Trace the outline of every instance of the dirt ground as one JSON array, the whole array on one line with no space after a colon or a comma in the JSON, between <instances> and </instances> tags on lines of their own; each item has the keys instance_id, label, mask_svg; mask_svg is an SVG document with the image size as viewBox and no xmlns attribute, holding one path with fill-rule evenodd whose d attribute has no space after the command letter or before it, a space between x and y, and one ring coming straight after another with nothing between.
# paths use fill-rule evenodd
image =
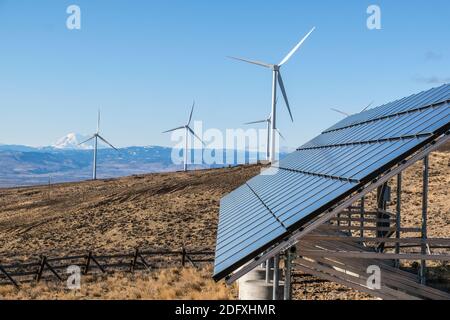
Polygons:
<instances>
[{"instance_id":1,"label":"dirt ground","mask_svg":"<svg viewBox=\"0 0 450 320\"><path fill-rule=\"evenodd\" d=\"M220 198L260 172L261 166L248 166L186 173L151 174L118 179L37 187L9 189L0 190L0 261L16 261L40 255L59 256L74 253L84 253L88 250L103 253L128 250L138 247L152 247L179 248L184 245L193 248L214 248ZM166 276L157 275L114 275L111 279L99 278L90 279L90 287L75 296L51 285L28 286L18 291L10 287L0 287L0 299L91 298L120 299L186 298L191 296L166 295L154 292L140 297L127 293L146 284L154 283L161 276L163 282L170 282ZM449 153L439 152L431 156L429 212L429 237L450 237L450 172ZM307 276L299 277L294 289L296 299L367 299L371 297L341 286ZM417 164L404 174L402 223L404 227L420 225L421 205L421 165ZM236 296L233 288L224 289L223 283L213 284L209 283L211 272L199 271L182 271L177 277L197 278L209 288L216 286L218 295L208 295L212 298L231 298ZM210 289L200 289L200 294ZM396 206L394 200L390 206ZM105 280L110 285L104 286Z\"/></svg>"},{"instance_id":2,"label":"dirt ground","mask_svg":"<svg viewBox=\"0 0 450 320\"><path fill-rule=\"evenodd\" d=\"M215 242L220 198L260 172L260 167L255 166L211 170L186 173L154 174L102 181L63 184L51 186L0 190L0 255L3 259L43 255L56 256L72 253L84 253L88 250L101 253L107 253L115 251L126 251L137 247L146 248L169 248L177 250L184 245L189 248L215 248Z\"/></svg>"}]
</instances>

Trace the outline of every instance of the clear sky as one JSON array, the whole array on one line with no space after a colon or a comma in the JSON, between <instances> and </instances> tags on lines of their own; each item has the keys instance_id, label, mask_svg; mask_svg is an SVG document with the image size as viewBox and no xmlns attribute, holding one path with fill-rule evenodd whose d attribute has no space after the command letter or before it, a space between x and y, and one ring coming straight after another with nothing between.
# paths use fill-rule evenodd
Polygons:
<instances>
[{"instance_id":1,"label":"clear sky","mask_svg":"<svg viewBox=\"0 0 450 320\"><path fill-rule=\"evenodd\" d=\"M377 105L450 81L450 2L446 0L376 0L315 1L285 0L194 0L44 0L0 0L0 144L50 145L69 132L87 134L95 131L96 111L100 106L103 112L102 131L109 140L119 146L140 145L171 145L169 135L162 135L162 131L183 124L187 119L190 105L195 97L197 104L194 119L204 121L204 128L238 128L245 122L267 117L270 111L271 70L228 60L227 54L278 63L313 26L318 27L301 49L283 68L283 75L296 122L291 124L284 105L280 103L279 126L291 147L297 147L343 117L328 108L336 107L350 113L359 111L374 99ZM366 25L367 7L372 4L380 5L382 30L369 30ZM81 7L81 30L66 29L67 7L73 3Z\"/></svg>"}]
</instances>

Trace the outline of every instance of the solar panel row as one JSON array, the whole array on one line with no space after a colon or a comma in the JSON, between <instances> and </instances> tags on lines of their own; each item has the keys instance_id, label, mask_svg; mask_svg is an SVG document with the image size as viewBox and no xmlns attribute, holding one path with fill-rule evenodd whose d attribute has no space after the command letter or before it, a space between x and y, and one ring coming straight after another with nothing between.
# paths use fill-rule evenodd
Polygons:
<instances>
[{"instance_id":1,"label":"solar panel row","mask_svg":"<svg viewBox=\"0 0 450 320\"><path fill-rule=\"evenodd\" d=\"M323 212L356 190L380 173L407 156L450 127L450 85L446 85L349 117L309 142L276 164L267 172L255 177L233 192L222 199L221 203L214 277L220 279L252 259L299 227L306 221Z\"/></svg>"},{"instance_id":2,"label":"solar panel row","mask_svg":"<svg viewBox=\"0 0 450 320\"><path fill-rule=\"evenodd\" d=\"M416 109L422 108L448 100L450 93L450 88L448 84L446 84L439 87L435 88L397 100L381 106L348 117L324 132L326 132L339 129L365 121L368 121L382 117L410 111Z\"/></svg>"}]
</instances>

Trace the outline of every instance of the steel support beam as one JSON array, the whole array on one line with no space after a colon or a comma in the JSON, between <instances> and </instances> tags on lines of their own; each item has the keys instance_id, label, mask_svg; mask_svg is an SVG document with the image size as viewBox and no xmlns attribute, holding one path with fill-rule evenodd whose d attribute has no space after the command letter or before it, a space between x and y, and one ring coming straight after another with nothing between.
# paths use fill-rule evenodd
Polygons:
<instances>
[{"instance_id":1,"label":"steel support beam","mask_svg":"<svg viewBox=\"0 0 450 320\"><path fill-rule=\"evenodd\" d=\"M396 240L400 239L401 233L401 203L402 183L402 173L397 174L397 194L396 198L397 202L396 207ZM400 242L395 243L395 253L398 254L400 253ZM400 265L400 260L397 259L395 262L395 265L398 269Z\"/></svg>"},{"instance_id":2,"label":"steel support beam","mask_svg":"<svg viewBox=\"0 0 450 320\"><path fill-rule=\"evenodd\" d=\"M286 251L285 256L285 274L284 295L284 300L292 300L292 286L291 282L292 276L292 260L294 259L295 251L295 247L293 247Z\"/></svg>"},{"instance_id":3,"label":"steel support beam","mask_svg":"<svg viewBox=\"0 0 450 320\"><path fill-rule=\"evenodd\" d=\"M428 200L429 178L429 157L428 155L424 157L423 166L423 179L422 202L422 239L425 240L427 239L427 226L428 204ZM420 271L420 280L421 284L426 284L426 260L421 260ZM421 249L421 254L427 254L427 245L423 242Z\"/></svg>"},{"instance_id":4,"label":"steel support beam","mask_svg":"<svg viewBox=\"0 0 450 320\"><path fill-rule=\"evenodd\" d=\"M278 300L279 282L279 273L280 275L279 268L279 256L278 254L274 257L273 280L273 300Z\"/></svg>"},{"instance_id":5,"label":"steel support beam","mask_svg":"<svg viewBox=\"0 0 450 320\"><path fill-rule=\"evenodd\" d=\"M280 284L280 256L278 253L273 259L273 300L278 300L278 292Z\"/></svg>"},{"instance_id":6,"label":"steel support beam","mask_svg":"<svg viewBox=\"0 0 450 320\"><path fill-rule=\"evenodd\" d=\"M341 212L346 209L361 198L371 192L414 164L419 161L432 152L438 149L450 140L450 132L447 132L430 144L406 160L400 162L398 166L388 171L382 176L366 185L366 186L334 208L330 209L308 225L295 231L286 239L271 248L262 256L261 260L266 260L284 251L297 244L299 240ZM249 263L238 271L226 278L227 284L232 284L241 277L257 267L260 262L258 260Z\"/></svg>"},{"instance_id":7,"label":"steel support beam","mask_svg":"<svg viewBox=\"0 0 450 320\"><path fill-rule=\"evenodd\" d=\"M270 258L266 260L266 275L265 280L266 278L266 283L269 283L271 279L270 278L270 271L273 266L273 258Z\"/></svg>"},{"instance_id":8,"label":"steel support beam","mask_svg":"<svg viewBox=\"0 0 450 320\"><path fill-rule=\"evenodd\" d=\"M364 236L364 227L365 209L365 196L361 197L361 201L360 208L361 212L360 216L361 220L360 225L360 237L363 238Z\"/></svg>"}]
</instances>

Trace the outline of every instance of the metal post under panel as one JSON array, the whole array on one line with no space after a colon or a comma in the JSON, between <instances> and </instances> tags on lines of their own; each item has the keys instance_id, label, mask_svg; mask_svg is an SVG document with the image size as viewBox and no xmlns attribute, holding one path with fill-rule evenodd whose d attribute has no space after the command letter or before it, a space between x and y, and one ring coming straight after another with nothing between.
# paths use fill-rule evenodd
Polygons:
<instances>
[{"instance_id":1,"label":"metal post under panel","mask_svg":"<svg viewBox=\"0 0 450 320\"><path fill-rule=\"evenodd\" d=\"M361 220L360 225L360 237L363 238L364 236L364 226L365 208L365 197L363 197L361 198L360 211L361 211L360 216Z\"/></svg>"},{"instance_id":2,"label":"metal post under panel","mask_svg":"<svg viewBox=\"0 0 450 320\"><path fill-rule=\"evenodd\" d=\"M427 239L427 223L428 201L429 165L429 159L428 155L424 158L423 169L423 180L422 203L422 239L425 240ZM426 284L426 260L421 260L420 271L420 280L421 284ZM427 247L425 241L422 244L421 251L422 255L427 253Z\"/></svg>"},{"instance_id":3,"label":"metal post under panel","mask_svg":"<svg viewBox=\"0 0 450 320\"><path fill-rule=\"evenodd\" d=\"M295 247L293 247L286 251L285 262L285 273L284 300L292 300L292 286L291 282L292 270L292 261L294 257L295 251Z\"/></svg>"},{"instance_id":4,"label":"metal post under panel","mask_svg":"<svg viewBox=\"0 0 450 320\"><path fill-rule=\"evenodd\" d=\"M266 278L266 283L269 283L271 279L270 274L271 269L273 266L273 258L271 258L266 261L266 275L265 280Z\"/></svg>"},{"instance_id":5,"label":"metal post under panel","mask_svg":"<svg viewBox=\"0 0 450 320\"><path fill-rule=\"evenodd\" d=\"M401 221L401 203L402 183L402 173L397 174L397 195L396 216L396 239L400 239ZM395 253L398 254L400 253L400 243L398 240L395 245ZM397 259L395 262L395 266L398 268L400 265L400 260Z\"/></svg>"},{"instance_id":6,"label":"metal post under panel","mask_svg":"<svg viewBox=\"0 0 450 320\"><path fill-rule=\"evenodd\" d=\"M273 273L274 271L273 278L273 300L278 300L279 279L279 254L277 254L274 258L274 264Z\"/></svg>"}]
</instances>

